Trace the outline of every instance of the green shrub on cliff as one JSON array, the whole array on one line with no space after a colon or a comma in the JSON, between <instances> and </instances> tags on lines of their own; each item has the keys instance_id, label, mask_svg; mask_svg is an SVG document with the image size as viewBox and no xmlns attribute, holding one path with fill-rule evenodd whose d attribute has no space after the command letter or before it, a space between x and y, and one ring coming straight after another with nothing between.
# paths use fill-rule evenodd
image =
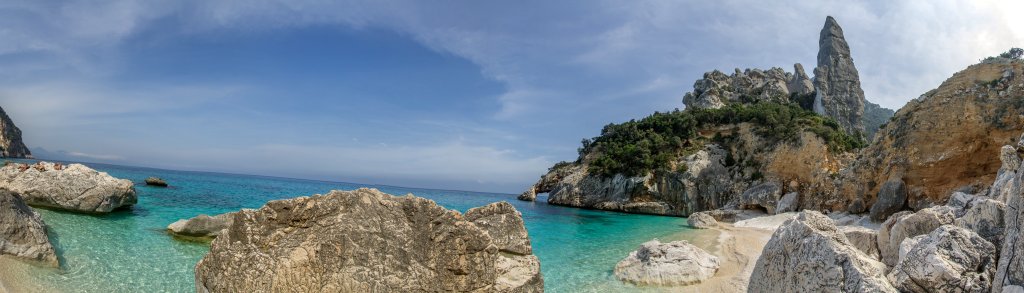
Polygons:
<instances>
[{"instance_id":1,"label":"green shrub on cliff","mask_svg":"<svg viewBox=\"0 0 1024 293\"><path fill-rule=\"evenodd\" d=\"M772 143L797 142L801 133L805 131L813 133L822 138L834 152L842 152L863 147L866 143L858 136L847 135L834 120L803 109L799 105L764 102L755 104L731 104L719 109L696 109L654 114L638 121L634 120L620 124L608 124L602 130L601 135L592 139L584 139L579 150L580 160L591 154L590 171L606 176L622 173L629 176L641 175L654 170L667 169L673 161L699 148L703 143L703 138L698 135L698 130L713 126L748 122L756 125L756 133Z\"/></svg>"}]
</instances>

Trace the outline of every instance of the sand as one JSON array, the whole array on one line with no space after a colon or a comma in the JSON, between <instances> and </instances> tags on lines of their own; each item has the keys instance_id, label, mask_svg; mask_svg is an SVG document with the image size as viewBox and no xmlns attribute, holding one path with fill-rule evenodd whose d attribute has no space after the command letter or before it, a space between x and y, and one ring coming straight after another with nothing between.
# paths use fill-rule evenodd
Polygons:
<instances>
[{"instance_id":1,"label":"sand","mask_svg":"<svg viewBox=\"0 0 1024 293\"><path fill-rule=\"evenodd\" d=\"M745 212L739 215L740 220L733 224L720 223L720 228L703 230L696 232L706 235L716 235L716 237L698 236L692 243L714 255L718 256L721 262L721 266L715 276L699 284L670 288L665 288L674 292L746 292L750 277L763 249L776 229L787 220L795 217L797 213L791 213L775 215L753 212Z\"/></svg>"},{"instance_id":2,"label":"sand","mask_svg":"<svg viewBox=\"0 0 1024 293\"><path fill-rule=\"evenodd\" d=\"M57 291L44 285L39 283L31 278L31 270L37 268L32 265L12 257L4 256L0 256L0 293L41 292L57 292Z\"/></svg>"}]
</instances>

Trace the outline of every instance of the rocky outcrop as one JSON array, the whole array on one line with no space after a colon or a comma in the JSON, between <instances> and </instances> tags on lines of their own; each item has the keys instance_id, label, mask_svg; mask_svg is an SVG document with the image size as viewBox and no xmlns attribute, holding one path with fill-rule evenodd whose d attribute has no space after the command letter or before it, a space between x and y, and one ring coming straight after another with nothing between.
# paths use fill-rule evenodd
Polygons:
<instances>
[{"instance_id":1,"label":"rocky outcrop","mask_svg":"<svg viewBox=\"0 0 1024 293\"><path fill-rule=\"evenodd\" d=\"M1002 240L1005 228L1004 221L1006 206L1004 203L987 198L983 198L972 201L962 214L962 216L954 221L955 225L975 232L992 244L998 247L1002 244Z\"/></svg>"},{"instance_id":2,"label":"rocky outcrop","mask_svg":"<svg viewBox=\"0 0 1024 293\"><path fill-rule=\"evenodd\" d=\"M213 216L212 217L204 214L188 219L182 219L170 224L167 228L169 234L179 236L206 238L211 238L219 236L222 232L230 226L233 220L235 212L231 212Z\"/></svg>"},{"instance_id":3,"label":"rocky outcrop","mask_svg":"<svg viewBox=\"0 0 1024 293\"><path fill-rule=\"evenodd\" d=\"M844 235L852 246L859 250L872 259L876 260L880 260L880 253L877 244L877 232L868 228L857 226L839 226L839 231L844 234Z\"/></svg>"},{"instance_id":4,"label":"rocky outcrop","mask_svg":"<svg viewBox=\"0 0 1024 293\"><path fill-rule=\"evenodd\" d=\"M954 221L955 215L952 208L945 206L940 206L922 210L915 213L907 212L901 212L893 215L886 220L881 226L878 235L878 246L881 256L882 262L890 266L895 265L899 259L900 245L904 240L915 236L927 234L939 227L943 225L952 224Z\"/></svg>"},{"instance_id":5,"label":"rocky outcrop","mask_svg":"<svg viewBox=\"0 0 1024 293\"><path fill-rule=\"evenodd\" d=\"M328 194L273 201L258 210L243 210L236 214L230 227L212 242L210 251L195 267L197 292L268 292L290 291L313 292L543 292L543 282L537 257L531 254L523 254L529 242L519 213L507 203L497 203L467 211L465 215L443 208L430 200L411 196L395 197L373 189L361 189L353 191L333 191Z\"/></svg>"},{"instance_id":6,"label":"rocky outcrop","mask_svg":"<svg viewBox=\"0 0 1024 293\"><path fill-rule=\"evenodd\" d=\"M788 89L791 95L801 96L805 96L814 94L815 89L812 80L808 76L805 71L803 67L799 62L794 65L794 72L790 81L788 85Z\"/></svg>"},{"instance_id":7,"label":"rocky outcrop","mask_svg":"<svg viewBox=\"0 0 1024 293\"><path fill-rule=\"evenodd\" d=\"M46 226L40 216L28 207L18 195L5 190L0 189L0 254L9 255L38 262L47 266L58 267L58 260L54 248L47 237Z\"/></svg>"},{"instance_id":8,"label":"rocky outcrop","mask_svg":"<svg viewBox=\"0 0 1024 293\"><path fill-rule=\"evenodd\" d=\"M899 178L905 183L907 192L907 207L915 210L946 203L951 194L965 187L994 187L990 190L994 199L1012 189L1012 185L1005 184L1013 175L1016 158L1004 163L1000 159L1003 145L1016 143L1024 126L1024 105L1020 98L1024 93L1024 62L1017 60L1004 60L1004 62L985 62L971 66L955 74L938 87L909 102L897 112L890 122L880 129L873 143L859 153L858 159L840 174L838 193L848 204L858 198L869 205L881 200L878 193L885 183L893 178ZM1018 74L1003 75L1010 71ZM1010 168L1001 168L1005 164Z\"/></svg>"},{"instance_id":9,"label":"rocky outcrop","mask_svg":"<svg viewBox=\"0 0 1024 293\"><path fill-rule=\"evenodd\" d=\"M672 286L696 284L712 277L719 270L720 262L718 258L695 246L685 241L675 241L667 243L662 243L656 239L642 244L639 248L617 264L614 270L615 276L620 280L639 285Z\"/></svg>"},{"instance_id":10,"label":"rocky outcrop","mask_svg":"<svg viewBox=\"0 0 1024 293\"><path fill-rule=\"evenodd\" d=\"M860 85L859 74L853 62L849 47L845 39L842 28L830 15L826 20L825 24L820 33L817 66L814 71L814 82L816 93L813 110L822 115L834 118L848 134L862 134L864 130L862 118L864 114L865 98Z\"/></svg>"},{"instance_id":11,"label":"rocky outcrop","mask_svg":"<svg viewBox=\"0 0 1024 293\"><path fill-rule=\"evenodd\" d=\"M763 209L769 214L774 214L776 213L775 209L781 196L781 188L777 183L771 182L766 182L752 186L743 193L740 197L740 207L747 209Z\"/></svg>"},{"instance_id":12,"label":"rocky outcrop","mask_svg":"<svg viewBox=\"0 0 1024 293\"><path fill-rule=\"evenodd\" d=\"M31 153L22 140L22 134L20 129L14 124L12 120L2 108L0 108L0 156L8 158L32 158Z\"/></svg>"},{"instance_id":13,"label":"rocky outcrop","mask_svg":"<svg viewBox=\"0 0 1024 293\"><path fill-rule=\"evenodd\" d=\"M719 226L718 222L710 213L706 212L700 212L696 213L690 214L687 220L688 225L694 228L701 229L708 229L715 228Z\"/></svg>"},{"instance_id":14,"label":"rocky outcrop","mask_svg":"<svg viewBox=\"0 0 1024 293\"><path fill-rule=\"evenodd\" d=\"M1001 165L997 173L993 183L989 191L988 196L1004 203L1008 201L1009 196L1016 191L1017 185L1013 184L1017 171L1021 165L1021 159L1017 152L1017 148L1012 146L1007 145L1000 148L1000 159Z\"/></svg>"},{"instance_id":15,"label":"rocky outcrop","mask_svg":"<svg viewBox=\"0 0 1024 293\"><path fill-rule=\"evenodd\" d=\"M1019 188L1015 188L1013 192L1006 196L1006 208L1004 222L1005 226L1000 253L997 272L993 280L993 293L1002 290L1006 292L1021 291L1021 286L1024 286L1024 240L1024 195ZM1024 182L1024 167L1020 167L1017 171L1012 184L1020 187ZM1024 145L1018 143L1018 149L1024 149Z\"/></svg>"},{"instance_id":16,"label":"rocky outcrop","mask_svg":"<svg viewBox=\"0 0 1024 293\"><path fill-rule=\"evenodd\" d=\"M731 76L717 70L705 73L702 79L696 81L691 92L686 93L683 99L684 105L689 109L715 109L720 108L730 103L752 103L760 101L778 102L785 103L790 101L790 87L799 88L803 84L797 80L801 79L779 68L772 68L768 70L754 69L748 69L741 71L737 68ZM797 68L802 71L802 67ZM802 77L806 79L806 74Z\"/></svg>"},{"instance_id":17,"label":"rocky outcrop","mask_svg":"<svg viewBox=\"0 0 1024 293\"><path fill-rule=\"evenodd\" d=\"M782 196L777 205L776 206L776 213L781 213L794 212L799 210L799 192L791 192Z\"/></svg>"},{"instance_id":18,"label":"rocky outcrop","mask_svg":"<svg viewBox=\"0 0 1024 293\"><path fill-rule=\"evenodd\" d=\"M66 166L58 163L39 162L33 165L21 164L10 164L0 169L0 188L4 188L20 194L28 205L79 212L96 213L107 213L121 207L137 204L137 196L132 182L128 180L115 178L104 172L99 172L80 164L71 164Z\"/></svg>"},{"instance_id":19,"label":"rocky outcrop","mask_svg":"<svg viewBox=\"0 0 1024 293\"><path fill-rule=\"evenodd\" d=\"M907 192L905 183L902 180L896 179L887 181L882 187L878 195L878 200L871 206L870 213L871 219L875 221L881 221L886 219L893 214L905 208L907 197Z\"/></svg>"},{"instance_id":20,"label":"rocky outcrop","mask_svg":"<svg viewBox=\"0 0 1024 293\"><path fill-rule=\"evenodd\" d=\"M899 261L888 275L888 278L896 288L903 292L927 293L936 292L989 292L992 278L996 270L996 250L994 245L972 231L951 225L946 225L940 227L918 241L910 249Z\"/></svg>"},{"instance_id":21,"label":"rocky outcrop","mask_svg":"<svg viewBox=\"0 0 1024 293\"><path fill-rule=\"evenodd\" d=\"M794 219L788 221L773 234L771 239L764 248L761 256L757 261L748 286L748 292L897 292L887 281L885 275L885 265L869 257L853 246L828 217L814 211L803 211Z\"/></svg>"},{"instance_id":22,"label":"rocky outcrop","mask_svg":"<svg viewBox=\"0 0 1024 293\"><path fill-rule=\"evenodd\" d=\"M145 181L146 185L151 186L163 187L167 187L168 185L166 181L160 178L154 177L149 177L145 179Z\"/></svg>"}]
</instances>

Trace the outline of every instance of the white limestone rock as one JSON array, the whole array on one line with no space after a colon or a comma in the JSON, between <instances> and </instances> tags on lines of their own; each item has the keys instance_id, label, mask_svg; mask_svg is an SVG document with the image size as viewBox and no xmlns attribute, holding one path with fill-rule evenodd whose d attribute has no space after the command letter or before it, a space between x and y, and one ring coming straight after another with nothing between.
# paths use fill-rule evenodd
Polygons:
<instances>
[{"instance_id":1,"label":"white limestone rock","mask_svg":"<svg viewBox=\"0 0 1024 293\"><path fill-rule=\"evenodd\" d=\"M699 283L713 276L719 270L720 262L718 258L695 246L685 241L677 241L662 243L656 239L642 244L639 248L617 264L614 270L615 277L623 281L639 285L672 286L687 285Z\"/></svg>"}]
</instances>

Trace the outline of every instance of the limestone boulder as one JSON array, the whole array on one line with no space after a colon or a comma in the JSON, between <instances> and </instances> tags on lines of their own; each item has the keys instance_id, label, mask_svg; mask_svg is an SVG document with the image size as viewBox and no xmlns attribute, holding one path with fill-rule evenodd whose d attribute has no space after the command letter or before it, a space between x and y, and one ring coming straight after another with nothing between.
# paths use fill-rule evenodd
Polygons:
<instances>
[{"instance_id":1,"label":"limestone boulder","mask_svg":"<svg viewBox=\"0 0 1024 293\"><path fill-rule=\"evenodd\" d=\"M996 261L997 255L995 246L974 232L954 225L943 225L915 243L905 257L900 258L887 277L895 287L903 292L927 293L938 292L987 292L991 290L991 281L996 269Z\"/></svg>"},{"instance_id":2,"label":"limestone boulder","mask_svg":"<svg viewBox=\"0 0 1024 293\"><path fill-rule=\"evenodd\" d=\"M234 215L233 223L211 243L210 252L195 266L196 292L543 292L543 285L538 258L522 245L528 245L520 214L507 203L498 203L461 213L443 208L430 200L413 196L396 197L373 189L361 189L353 191L333 191L327 194L269 202L259 210L243 210Z\"/></svg>"},{"instance_id":3,"label":"limestone boulder","mask_svg":"<svg viewBox=\"0 0 1024 293\"><path fill-rule=\"evenodd\" d=\"M781 213L794 212L799 210L799 194L796 192L791 192L782 196L777 205L776 209L776 213Z\"/></svg>"},{"instance_id":4,"label":"limestone boulder","mask_svg":"<svg viewBox=\"0 0 1024 293\"><path fill-rule=\"evenodd\" d=\"M0 254L9 255L37 262L47 266L58 267L58 260L54 248L48 238L46 226L41 217L25 204L19 195L6 190L0 189Z\"/></svg>"},{"instance_id":5,"label":"limestone boulder","mask_svg":"<svg viewBox=\"0 0 1024 293\"><path fill-rule=\"evenodd\" d=\"M747 209L764 209L770 214L775 214L781 195L781 188L776 182L767 182L755 185L744 191L740 198L740 206Z\"/></svg>"},{"instance_id":6,"label":"limestone boulder","mask_svg":"<svg viewBox=\"0 0 1024 293\"><path fill-rule=\"evenodd\" d=\"M954 225L973 231L997 247L1000 247L1005 229L1004 217L1007 208L1004 203L986 198L973 201L961 217L956 219Z\"/></svg>"},{"instance_id":7,"label":"limestone boulder","mask_svg":"<svg viewBox=\"0 0 1024 293\"><path fill-rule=\"evenodd\" d=\"M754 268L748 287L749 292L898 292L887 281L885 275L886 266L865 254L852 245L843 233L833 224L832 220L818 212L805 210L795 218L788 221L774 233L764 249Z\"/></svg>"},{"instance_id":8,"label":"limestone boulder","mask_svg":"<svg viewBox=\"0 0 1024 293\"><path fill-rule=\"evenodd\" d=\"M193 218L179 220L171 224L167 228L168 232L173 235L191 237L215 237L219 235L232 224L235 212L211 216L202 214Z\"/></svg>"},{"instance_id":9,"label":"limestone boulder","mask_svg":"<svg viewBox=\"0 0 1024 293\"><path fill-rule=\"evenodd\" d=\"M878 235L878 246L880 251L882 262L887 265L892 266L896 264L899 258L899 253L900 245L904 239L910 238L915 236L928 234L937 228L943 225L952 224L955 218L954 210L947 206L938 206L921 210L915 213L906 212L902 212L895 214L885 221L881 226Z\"/></svg>"},{"instance_id":10,"label":"limestone boulder","mask_svg":"<svg viewBox=\"0 0 1024 293\"><path fill-rule=\"evenodd\" d=\"M688 225L694 228L701 229L707 229L716 228L719 226L718 222L712 214L708 212L698 212L690 215L687 219Z\"/></svg>"},{"instance_id":11,"label":"limestone boulder","mask_svg":"<svg viewBox=\"0 0 1024 293\"><path fill-rule=\"evenodd\" d=\"M870 216L873 221L883 221L893 214L901 210L906 206L907 198L907 189L905 184L902 180L894 179L886 182L882 187L878 194L878 200L870 207Z\"/></svg>"},{"instance_id":12,"label":"limestone boulder","mask_svg":"<svg viewBox=\"0 0 1024 293\"><path fill-rule=\"evenodd\" d=\"M623 281L639 285L670 286L686 285L699 283L713 276L719 270L720 262L718 258L695 246L685 241L678 241L662 243L656 239L642 244L639 248L617 264L614 270L615 277Z\"/></svg>"},{"instance_id":13,"label":"limestone boulder","mask_svg":"<svg viewBox=\"0 0 1024 293\"><path fill-rule=\"evenodd\" d=\"M862 252L866 255L875 260L880 260L880 253L877 244L877 231L858 226L839 226L839 230L844 234L851 245Z\"/></svg>"},{"instance_id":14,"label":"limestone boulder","mask_svg":"<svg viewBox=\"0 0 1024 293\"><path fill-rule=\"evenodd\" d=\"M58 163L40 162L32 165L20 164L10 164L0 169L0 188L8 189L21 195L26 203L30 205L78 212L95 213L107 213L119 208L136 204L138 199L132 182L128 180L115 178L104 172L99 172L80 164L63 165Z\"/></svg>"}]
</instances>

